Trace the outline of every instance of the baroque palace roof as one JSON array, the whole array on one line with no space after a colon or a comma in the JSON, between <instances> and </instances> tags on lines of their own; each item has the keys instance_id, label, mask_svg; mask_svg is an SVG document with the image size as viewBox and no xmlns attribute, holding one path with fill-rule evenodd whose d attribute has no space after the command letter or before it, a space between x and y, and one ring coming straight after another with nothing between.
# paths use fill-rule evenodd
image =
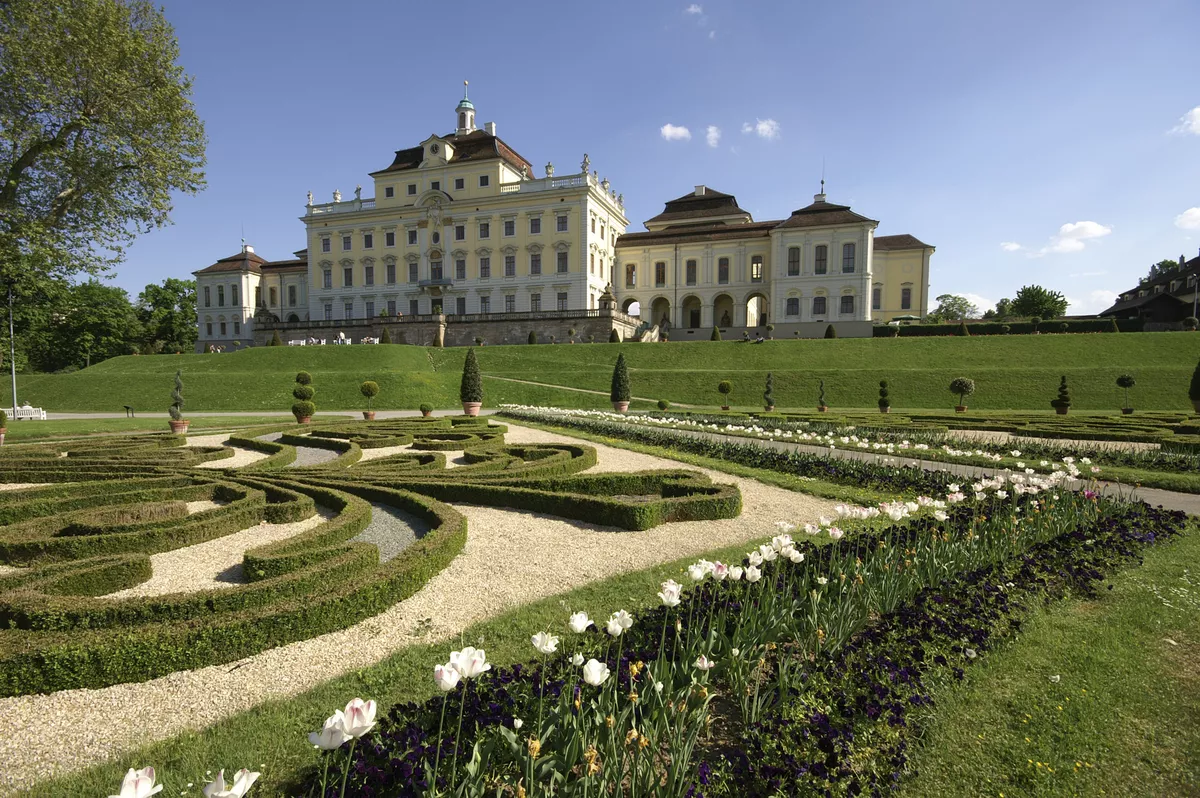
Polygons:
<instances>
[{"instance_id":1,"label":"baroque palace roof","mask_svg":"<svg viewBox=\"0 0 1200 798\"><path fill-rule=\"evenodd\" d=\"M477 130L464 134L451 134L441 138L452 146L453 152L449 164L467 161L480 161L500 159L519 172L523 167L532 175L533 165L525 159L498 137L483 130ZM393 163L384 169L369 173L372 177L385 174L417 169L424 159L424 147L418 146L396 151Z\"/></svg>"}]
</instances>

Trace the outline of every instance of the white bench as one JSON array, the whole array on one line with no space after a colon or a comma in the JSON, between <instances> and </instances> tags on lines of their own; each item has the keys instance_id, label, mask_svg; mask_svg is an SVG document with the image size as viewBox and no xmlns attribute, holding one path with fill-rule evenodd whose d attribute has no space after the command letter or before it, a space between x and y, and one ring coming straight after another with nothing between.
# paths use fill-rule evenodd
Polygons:
<instances>
[{"instance_id":1,"label":"white bench","mask_svg":"<svg viewBox=\"0 0 1200 798\"><path fill-rule=\"evenodd\" d=\"M305 346L307 342L305 339L293 339L288 341L288 346Z\"/></svg>"},{"instance_id":2,"label":"white bench","mask_svg":"<svg viewBox=\"0 0 1200 798\"><path fill-rule=\"evenodd\" d=\"M6 410L8 417L13 420L47 420L47 414L44 409L25 406L23 407L11 408Z\"/></svg>"}]
</instances>

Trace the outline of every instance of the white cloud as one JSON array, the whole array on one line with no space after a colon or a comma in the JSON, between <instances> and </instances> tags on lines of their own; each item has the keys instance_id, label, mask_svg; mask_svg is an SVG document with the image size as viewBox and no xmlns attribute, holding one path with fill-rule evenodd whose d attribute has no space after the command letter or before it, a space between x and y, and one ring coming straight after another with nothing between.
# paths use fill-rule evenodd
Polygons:
<instances>
[{"instance_id":1,"label":"white cloud","mask_svg":"<svg viewBox=\"0 0 1200 798\"><path fill-rule=\"evenodd\" d=\"M1014 242L1002 242L1000 245L1003 250L1007 252L1014 252L1018 251L1022 249L1022 245L1018 243Z\"/></svg>"},{"instance_id":2,"label":"white cloud","mask_svg":"<svg viewBox=\"0 0 1200 798\"><path fill-rule=\"evenodd\" d=\"M1072 315L1091 315L1099 313L1114 304L1119 295L1117 292L1103 289L1089 291L1085 297L1081 298L1068 297L1068 313Z\"/></svg>"},{"instance_id":3,"label":"white cloud","mask_svg":"<svg viewBox=\"0 0 1200 798\"><path fill-rule=\"evenodd\" d=\"M690 15L699 15L703 14L703 8L698 4L693 3L686 8L684 13Z\"/></svg>"},{"instance_id":4,"label":"white cloud","mask_svg":"<svg viewBox=\"0 0 1200 798\"><path fill-rule=\"evenodd\" d=\"M773 119L770 118L766 119L758 119L754 124L747 122L742 125L742 133L753 133L764 139L771 140L777 139L780 135L781 129L779 123Z\"/></svg>"},{"instance_id":5,"label":"white cloud","mask_svg":"<svg viewBox=\"0 0 1200 798\"><path fill-rule=\"evenodd\" d=\"M1178 125L1170 131L1170 133L1200 135L1200 105L1189 111L1181 117Z\"/></svg>"},{"instance_id":6,"label":"white cloud","mask_svg":"<svg viewBox=\"0 0 1200 798\"><path fill-rule=\"evenodd\" d=\"M719 127L715 125L709 125L706 129L706 142L709 147L714 148L718 147L722 133Z\"/></svg>"},{"instance_id":7,"label":"white cloud","mask_svg":"<svg viewBox=\"0 0 1200 798\"><path fill-rule=\"evenodd\" d=\"M978 308L981 313L982 313L995 307L995 301L977 294L971 293L958 293L957 295L963 297Z\"/></svg>"},{"instance_id":8,"label":"white cloud","mask_svg":"<svg viewBox=\"0 0 1200 798\"><path fill-rule=\"evenodd\" d=\"M710 30L708 36L709 40L715 40L716 36L716 31L714 30Z\"/></svg>"},{"instance_id":9,"label":"white cloud","mask_svg":"<svg viewBox=\"0 0 1200 798\"><path fill-rule=\"evenodd\" d=\"M1192 207L1177 216L1174 221L1175 226L1181 229L1188 230L1200 230L1200 207Z\"/></svg>"},{"instance_id":10,"label":"white cloud","mask_svg":"<svg viewBox=\"0 0 1200 798\"><path fill-rule=\"evenodd\" d=\"M1097 239L1108 235L1113 231L1110 227L1091 221L1082 221L1073 223L1068 223L1061 226L1057 235L1053 237L1048 245L1039 250L1038 255L1075 253L1084 250L1087 241Z\"/></svg>"},{"instance_id":11,"label":"white cloud","mask_svg":"<svg viewBox=\"0 0 1200 798\"><path fill-rule=\"evenodd\" d=\"M691 134L687 127L683 126L678 126L668 123L660 127L660 133L663 139L670 141L687 141L691 139Z\"/></svg>"}]
</instances>

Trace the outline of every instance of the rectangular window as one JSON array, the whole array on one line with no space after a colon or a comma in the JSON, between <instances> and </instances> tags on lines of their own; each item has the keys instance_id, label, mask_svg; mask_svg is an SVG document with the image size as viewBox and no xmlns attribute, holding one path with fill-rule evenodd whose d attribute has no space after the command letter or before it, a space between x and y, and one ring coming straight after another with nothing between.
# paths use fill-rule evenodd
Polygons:
<instances>
[{"instance_id":1,"label":"rectangular window","mask_svg":"<svg viewBox=\"0 0 1200 798\"><path fill-rule=\"evenodd\" d=\"M542 272L541 257L540 253L534 253L530 255L530 264L529 269L531 275L541 275Z\"/></svg>"},{"instance_id":2,"label":"rectangular window","mask_svg":"<svg viewBox=\"0 0 1200 798\"><path fill-rule=\"evenodd\" d=\"M504 255L504 269L505 277L516 277L516 270L515 255Z\"/></svg>"},{"instance_id":3,"label":"rectangular window","mask_svg":"<svg viewBox=\"0 0 1200 798\"><path fill-rule=\"evenodd\" d=\"M395 300L389 300L387 303L387 312L390 317L395 317L396 313L397 305Z\"/></svg>"},{"instance_id":4,"label":"rectangular window","mask_svg":"<svg viewBox=\"0 0 1200 798\"><path fill-rule=\"evenodd\" d=\"M323 237L321 240L321 251L325 253L331 252L331 239L328 237Z\"/></svg>"},{"instance_id":5,"label":"rectangular window","mask_svg":"<svg viewBox=\"0 0 1200 798\"><path fill-rule=\"evenodd\" d=\"M503 220L503 235L506 237L510 237L515 236L515 220Z\"/></svg>"},{"instance_id":6,"label":"rectangular window","mask_svg":"<svg viewBox=\"0 0 1200 798\"><path fill-rule=\"evenodd\" d=\"M241 331L241 327L240 320L235 319L232 323L233 327L233 331L234 335L239 335Z\"/></svg>"},{"instance_id":7,"label":"rectangular window","mask_svg":"<svg viewBox=\"0 0 1200 798\"><path fill-rule=\"evenodd\" d=\"M718 259L718 284L729 284L729 258L723 257Z\"/></svg>"},{"instance_id":8,"label":"rectangular window","mask_svg":"<svg viewBox=\"0 0 1200 798\"><path fill-rule=\"evenodd\" d=\"M455 259L455 279L460 280L466 280L466 259Z\"/></svg>"},{"instance_id":9,"label":"rectangular window","mask_svg":"<svg viewBox=\"0 0 1200 798\"><path fill-rule=\"evenodd\" d=\"M333 307L332 303L325 303L323 309L323 313L324 319L328 321L333 320Z\"/></svg>"},{"instance_id":10,"label":"rectangular window","mask_svg":"<svg viewBox=\"0 0 1200 798\"><path fill-rule=\"evenodd\" d=\"M210 322L206 322L206 334L209 338L213 336L213 324Z\"/></svg>"},{"instance_id":11,"label":"rectangular window","mask_svg":"<svg viewBox=\"0 0 1200 798\"><path fill-rule=\"evenodd\" d=\"M217 286L217 291L218 307L224 307L225 303L225 295L224 286Z\"/></svg>"},{"instance_id":12,"label":"rectangular window","mask_svg":"<svg viewBox=\"0 0 1200 798\"><path fill-rule=\"evenodd\" d=\"M269 302L270 306L277 306L278 293L276 287L270 287L269 292Z\"/></svg>"},{"instance_id":13,"label":"rectangular window","mask_svg":"<svg viewBox=\"0 0 1200 798\"><path fill-rule=\"evenodd\" d=\"M411 299L409 302L410 311L410 315L419 315L420 310L419 307L419 300L415 299Z\"/></svg>"},{"instance_id":14,"label":"rectangular window","mask_svg":"<svg viewBox=\"0 0 1200 798\"><path fill-rule=\"evenodd\" d=\"M481 257L479 263L479 275L480 279L490 279L490 257Z\"/></svg>"},{"instance_id":15,"label":"rectangular window","mask_svg":"<svg viewBox=\"0 0 1200 798\"><path fill-rule=\"evenodd\" d=\"M373 233L364 233L363 236L363 249L373 249Z\"/></svg>"},{"instance_id":16,"label":"rectangular window","mask_svg":"<svg viewBox=\"0 0 1200 798\"><path fill-rule=\"evenodd\" d=\"M211 307L211 290L209 286L204 286L204 307Z\"/></svg>"},{"instance_id":17,"label":"rectangular window","mask_svg":"<svg viewBox=\"0 0 1200 798\"><path fill-rule=\"evenodd\" d=\"M352 302L344 302L344 319L354 319L354 310Z\"/></svg>"},{"instance_id":18,"label":"rectangular window","mask_svg":"<svg viewBox=\"0 0 1200 798\"><path fill-rule=\"evenodd\" d=\"M855 258L856 248L854 243L847 243L843 245L843 264L842 269L843 273L854 273L855 269Z\"/></svg>"},{"instance_id":19,"label":"rectangular window","mask_svg":"<svg viewBox=\"0 0 1200 798\"><path fill-rule=\"evenodd\" d=\"M912 288L901 288L901 309L906 310L910 310L912 306Z\"/></svg>"},{"instance_id":20,"label":"rectangular window","mask_svg":"<svg viewBox=\"0 0 1200 798\"><path fill-rule=\"evenodd\" d=\"M636 274L636 265L631 263L626 265L625 270L625 288L635 288L637 283Z\"/></svg>"},{"instance_id":21,"label":"rectangular window","mask_svg":"<svg viewBox=\"0 0 1200 798\"><path fill-rule=\"evenodd\" d=\"M661 287L666 285L666 262L655 262L655 287Z\"/></svg>"},{"instance_id":22,"label":"rectangular window","mask_svg":"<svg viewBox=\"0 0 1200 798\"><path fill-rule=\"evenodd\" d=\"M227 326L226 322L219 322L219 327L220 335L223 337L227 335Z\"/></svg>"},{"instance_id":23,"label":"rectangular window","mask_svg":"<svg viewBox=\"0 0 1200 798\"><path fill-rule=\"evenodd\" d=\"M263 307L262 296L262 290L260 285L255 288L255 305L259 307Z\"/></svg>"},{"instance_id":24,"label":"rectangular window","mask_svg":"<svg viewBox=\"0 0 1200 798\"><path fill-rule=\"evenodd\" d=\"M786 316L799 316L800 312L800 302L799 298L788 298L786 301Z\"/></svg>"},{"instance_id":25,"label":"rectangular window","mask_svg":"<svg viewBox=\"0 0 1200 798\"><path fill-rule=\"evenodd\" d=\"M414 262L409 264L408 275L408 283L418 283L418 264Z\"/></svg>"},{"instance_id":26,"label":"rectangular window","mask_svg":"<svg viewBox=\"0 0 1200 798\"><path fill-rule=\"evenodd\" d=\"M369 265L364 267L364 285L370 286L374 285L374 267Z\"/></svg>"},{"instance_id":27,"label":"rectangular window","mask_svg":"<svg viewBox=\"0 0 1200 798\"><path fill-rule=\"evenodd\" d=\"M294 285L288 285L288 303L289 307L295 307L297 304L297 287Z\"/></svg>"},{"instance_id":28,"label":"rectangular window","mask_svg":"<svg viewBox=\"0 0 1200 798\"><path fill-rule=\"evenodd\" d=\"M602 222L600 226L600 238L603 239L605 235L605 232L606 228L604 223Z\"/></svg>"},{"instance_id":29,"label":"rectangular window","mask_svg":"<svg viewBox=\"0 0 1200 798\"><path fill-rule=\"evenodd\" d=\"M454 184L456 190L463 190L465 187L465 178L456 178Z\"/></svg>"},{"instance_id":30,"label":"rectangular window","mask_svg":"<svg viewBox=\"0 0 1200 798\"><path fill-rule=\"evenodd\" d=\"M396 266L393 262L386 264L386 280L387 284L396 284Z\"/></svg>"},{"instance_id":31,"label":"rectangular window","mask_svg":"<svg viewBox=\"0 0 1200 798\"><path fill-rule=\"evenodd\" d=\"M238 298L238 286L235 284L230 286L230 295L231 299L230 302L231 306L238 306L239 303Z\"/></svg>"},{"instance_id":32,"label":"rectangular window","mask_svg":"<svg viewBox=\"0 0 1200 798\"><path fill-rule=\"evenodd\" d=\"M442 281L444 276L443 269L443 264L441 260L436 260L430 262L430 276L432 281Z\"/></svg>"},{"instance_id":33,"label":"rectangular window","mask_svg":"<svg viewBox=\"0 0 1200 798\"><path fill-rule=\"evenodd\" d=\"M512 313L516 311L515 302L515 295L509 294L504 296L504 313Z\"/></svg>"},{"instance_id":34,"label":"rectangular window","mask_svg":"<svg viewBox=\"0 0 1200 798\"><path fill-rule=\"evenodd\" d=\"M417 188L416 184L407 184L407 195L413 196L417 194Z\"/></svg>"},{"instance_id":35,"label":"rectangular window","mask_svg":"<svg viewBox=\"0 0 1200 798\"><path fill-rule=\"evenodd\" d=\"M537 235L541 233L541 217L535 217L530 219L530 234Z\"/></svg>"},{"instance_id":36,"label":"rectangular window","mask_svg":"<svg viewBox=\"0 0 1200 798\"><path fill-rule=\"evenodd\" d=\"M479 225L479 239L486 239L490 237L490 223L486 222L480 222Z\"/></svg>"},{"instance_id":37,"label":"rectangular window","mask_svg":"<svg viewBox=\"0 0 1200 798\"><path fill-rule=\"evenodd\" d=\"M564 311L568 310L568 292L559 292L557 295L557 311Z\"/></svg>"},{"instance_id":38,"label":"rectangular window","mask_svg":"<svg viewBox=\"0 0 1200 798\"><path fill-rule=\"evenodd\" d=\"M375 306L373 301L369 300L365 302L365 312L364 317L367 319L373 319L375 316Z\"/></svg>"},{"instance_id":39,"label":"rectangular window","mask_svg":"<svg viewBox=\"0 0 1200 798\"><path fill-rule=\"evenodd\" d=\"M352 249L352 236L348 235L344 235L342 238L342 247L343 251L348 251Z\"/></svg>"},{"instance_id":40,"label":"rectangular window","mask_svg":"<svg viewBox=\"0 0 1200 798\"><path fill-rule=\"evenodd\" d=\"M412 246L417 244L417 240L418 230L407 230L407 239L408 245Z\"/></svg>"},{"instance_id":41,"label":"rectangular window","mask_svg":"<svg viewBox=\"0 0 1200 798\"><path fill-rule=\"evenodd\" d=\"M589 253L589 273L595 274L595 253Z\"/></svg>"},{"instance_id":42,"label":"rectangular window","mask_svg":"<svg viewBox=\"0 0 1200 798\"><path fill-rule=\"evenodd\" d=\"M479 178L479 187L489 187L490 179L489 175L481 175Z\"/></svg>"},{"instance_id":43,"label":"rectangular window","mask_svg":"<svg viewBox=\"0 0 1200 798\"><path fill-rule=\"evenodd\" d=\"M530 297L530 308L531 312L541 312L541 293L532 293Z\"/></svg>"},{"instance_id":44,"label":"rectangular window","mask_svg":"<svg viewBox=\"0 0 1200 798\"><path fill-rule=\"evenodd\" d=\"M754 255L751 260L750 277L751 282L763 282L763 257L760 255Z\"/></svg>"},{"instance_id":45,"label":"rectangular window","mask_svg":"<svg viewBox=\"0 0 1200 798\"><path fill-rule=\"evenodd\" d=\"M557 252L557 273L567 273L569 268L568 253L565 251Z\"/></svg>"},{"instance_id":46,"label":"rectangular window","mask_svg":"<svg viewBox=\"0 0 1200 798\"><path fill-rule=\"evenodd\" d=\"M344 275L343 283L344 287L353 287L353 267L347 267L343 269Z\"/></svg>"},{"instance_id":47,"label":"rectangular window","mask_svg":"<svg viewBox=\"0 0 1200 798\"><path fill-rule=\"evenodd\" d=\"M788 259L787 272L788 276L796 276L800 275L800 255L801 251L799 247L790 247L788 250Z\"/></svg>"},{"instance_id":48,"label":"rectangular window","mask_svg":"<svg viewBox=\"0 0 1200 798\"><path fill-rule=\"evenodd\" d=\"M332 273L330 269L323 269L323 280L322 284L324 289L332 289Z\"/></svg>"},{"instance_id":49,"label":"rectangular window","mask_svg":"<svg viewBox=\"0 0 1200 798\"><path fill-rule=\"evenodd\" d=\"M385 232L385 247L395 247L395 232Z\"/></svg>"},{"instance_id":50,"label":"rectangular window","mask_svg":"<svg viewBox=\"0 0 1200 798\"><path fill-rule=\"evenodd\" d=\"M384 188L385 194L385 198L394 198L394 187L389 186Z\"/></svg>"},{"instance_id":51,"label":"rectangular window","mask_svg":"<svg viewBox=\"0 0 1200 798\"><path fill-rule=\"evenodd\" d=\"M815 248L814 265L814 274L823 275L827 273L827 267L828 249L826 245L819 245Z\"/></svg>"},{"instance_id":52,"label":"rectangular window","mask_svg":"<svg viewBox=\"0 0 1200 798\"><path fill-rule=\"evenodd\" d=\"M430 188L435 191L440 190L440 181L431 181Z\"/></svg>"},{"instance_id":53,"label":"rectangular window","mask_svg":"<svg viewBox=\"0 0 1200 798\"><path fill-rule=\"evenodd\" d=\"M882 289L879 287L873 287L872 292L872 310L881 310L881 299Z\"/></svg>"},{"instance_id":54,"label":"rectangular window","mask_svg":"<svg viewBox=\"0 0 1200 798\"><path fill-rule=\"evenodd\" d=\"M813 300L812 312L814 316L824 316L826 313L826 297L822 296L815 296Z\"/></svg>"},{"instance_id":55,"label":"rectangular window","mask_svg":"<svg viewBox=\"0 0 1200 798\"><path fill-rule=\"evenodd\" d=\"M596 232L596 226L597 222L595 217L592 217L590 221L590 229L593 234Z\"/></svg>"},{"instance_id":56,"label":"rectangular window","mask_svg":"<svg viewBox=\"0 0 1200 798\"><path fill-rule=\"evenodd\" d=\"M568 232L568 215L557 215L557 232Z\"/></svg>"},{"instance_id":57,"label":"rectangular window","mask_svg":"<svg viewBox=\"0 0 1200 798\"><path fill-rule=\"evenodd\" d=\"M466 297L456 297L455 301L456 305L455 310L456 314L461 316L466 314Z\"/></svg>"},{"instance_id":58,"label":"rectangular window","mask_svg":"<svg viewBox=\"0 0 1200 798\"><path fill-rule=\"evenodd\" d=\"M854 313L854 296L850 295L843 295L840 299L840 313L844 315L850 315Z\"/></svg>"},{"instance_id":59,"label":"rectangular window","mask_svg":"<svg viewBox=\"0 0 1200 798\"><path fill-rule=\"evenodd\" d=\"M693 286L697 284L697 274L698 270L697 261L693 259L686 260L685 270L686 284L690 286Z\"/></svg>"},{"instance_id":60,"label":"rectangular window","mask_svg":"<svg viewBox=\"0 0 1200 798\"><path fill-rule=\"evenodd\" d=\"M465 225L455 225L454 230L454 236L456 241L461 241L465 240Z\"/></svg>"}]
</instances>

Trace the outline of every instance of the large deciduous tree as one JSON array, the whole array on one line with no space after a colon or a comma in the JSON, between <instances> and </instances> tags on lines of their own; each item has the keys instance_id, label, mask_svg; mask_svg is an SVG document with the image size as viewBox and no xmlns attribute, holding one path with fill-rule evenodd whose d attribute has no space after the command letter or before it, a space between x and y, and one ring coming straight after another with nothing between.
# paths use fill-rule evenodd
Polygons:
<instances>
[{"instance_id":1,"label":"large deciduous tree","mask_svg":"<svg viewBox=\"0 0 1200 798\"><path fill-rule=\"evenodd\" d=\"M939 305L928 316L939 321L948 321L980 318L979 308L964 297L958 295L944 294L935 298Z\"/></svg>"},{"instance_id":2,"label":"large deciduous tree","mask_svg":"<svg viewBox=\"0 0 1200 798\"><path fill-rule=\"evenodd\" d=\"M1068 301L1061 293L1049 290L1037 285L1023 286L1016 294L1009 308L1012 314L1019 317L1038 317L1042 319L1051 319L1065 315L1068 305Z\"/></svg>"},{"instance_id":3,"label":"large deciduous tree","mask_svg":"<svg viewBox=\"0 0 1200 798\"><path fill-rule=\"evenodd\" d=\"M168 277L161 285L150 284L139 294L136 307L143 334L142 354L152 354L162 352L191 352L197 339L196 281Z\"/></svg>"},{"instance_id":4,"label":"large deciduous tree","mask_svg":"<svg viewBox=\"0 0 1200 798\"><path fill-rule=\"evenodd\" d=\"M159 10L144 0L8 0L0 3L0 278L14 278L23 294L48 278L101 273L122 259L124 248L137 234L168 223L174 192L195 193L203 186L205 134L191 101L191 80L177 63L178 48L173 30Z\"/></svg>"}]
</instances>

